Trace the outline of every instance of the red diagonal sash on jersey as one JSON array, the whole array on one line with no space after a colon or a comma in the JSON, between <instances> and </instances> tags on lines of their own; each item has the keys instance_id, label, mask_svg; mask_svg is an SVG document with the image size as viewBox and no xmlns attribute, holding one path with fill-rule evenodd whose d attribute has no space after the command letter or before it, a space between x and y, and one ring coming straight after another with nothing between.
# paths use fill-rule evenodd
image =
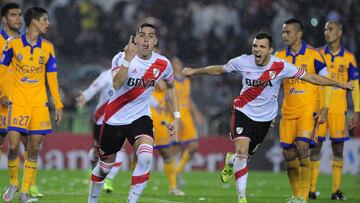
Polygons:
<instances>
[{"instance_id":1,"label":"red diagonal sash on jersey","mask_svg":"<svg viewBox=\"0 0 360 203\"><path fill-rule=\"evenodd\" d=\"M241 108L250 102L258 97L266 87L267 86L260 86L256 87L251 87L246 90L239 96L234 100L234 107L237 108ZM269 69L264 72L257 80L262 81L267 81L273 79L283 70L284 66L283 62L274 62ZM275 76L274 74L272 79L270 75L271 73L275 73Z\"/></svg>"},{"instance_id":2,"label":"red diagonal sash on jersey","mask_svg":"<svg viewBox=\"0 0 360 203\"><path fill-rule=\"evenodd\" d=\"M105 103L103 104L95 111L94 116L95 122L97 122L101 116L105 114L105 112L108 101L105 101L107 102L103 102Z\"/></svg>"},{"instance_id":3,"label":"red diagonal sash on jersey","mask_svg":"<svg viewBox=\"0 0 360 203\"><path fill-rule=\"evenodd\" d=\"M146 87L142 86L138 87L134 87L108 104L106 107L104 120L105 122L118 111L124 106L138 97L146 90ZM157 59L149 68L144 75L143 78L145 81L152 80L156 80L162 73L166 68L167 66L167 62L163 60L159 59ZM159 73L154 74L155 70L154 71L155 68L159 69ZM157 77L153 76L156 75Z\"/></svg>"}]
</instances>

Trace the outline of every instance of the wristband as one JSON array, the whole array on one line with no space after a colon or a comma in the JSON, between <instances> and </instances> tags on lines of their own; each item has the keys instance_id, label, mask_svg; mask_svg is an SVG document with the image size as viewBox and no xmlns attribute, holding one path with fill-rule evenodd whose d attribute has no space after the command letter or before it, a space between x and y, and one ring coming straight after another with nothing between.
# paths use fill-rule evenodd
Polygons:
<instances>
[{"instance_id":1,"label":"wristband","mask_svg":"<svg viewBox=\"0 0 360 203\"><path fill-rule=\"evenodd\" d=\"M130 63L130 62L124 59L123 64L122 62L122 66L126 67L127 69L129 67Z\"/></svg>"},{"instance_id":2,"label":"wristband","mask_svg":"<svg viewBox=\"0 0 360 203\"><path fill-rule=\"evenodd\" d=\"M174 118L177 119L181 118L180 112L177 111L173 113Z\"/></svg>"}]
</instances>

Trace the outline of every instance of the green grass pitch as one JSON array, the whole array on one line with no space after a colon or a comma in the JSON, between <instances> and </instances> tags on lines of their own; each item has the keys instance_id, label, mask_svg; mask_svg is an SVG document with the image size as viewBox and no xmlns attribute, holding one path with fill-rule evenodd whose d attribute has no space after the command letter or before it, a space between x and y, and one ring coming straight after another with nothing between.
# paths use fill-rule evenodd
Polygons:
<instances>
[{"instance_id":1,"label":"green grass pitch","mask_svg":"<svg viewBox=\"0 0 360 203\"><path fill-rule=\"evenodd\" d=\"M159 172L152 172L149 182L143 194L139 199L139 203L197 203L202 202L233 203L237 202L237 198L233 179L227 186L221 183L219 177L219 173L197 172L184 173L186 184L182 189L187 195L183 197L176 197L167 195L167 182L163 173ZM38 172L38 186L45 196L38 202L43 203L66 203L87 202L88 187L87 172L81 171L68 171L42 170ZM250 171L248 179L247 195L249 203L278 203L285 202L290 195L290 190L288 181L285 172L280 173L262 172ZM111 194L101 193L99 203L126 202L130 181L131 172L121 172L117 176L115 180L115 192ZM347 198L347 203L351 203L360 202L360 176L343 175L343 180L342 189ZM318 200L309 202L319 203L332 202L329 198L331 191L331 176L327 175L321 175L319 181L318 190L321 192ZM0 185L1 193L4 192L8 183L8 176L6 170L0 170Z\"/></svg>"}]
</instances>

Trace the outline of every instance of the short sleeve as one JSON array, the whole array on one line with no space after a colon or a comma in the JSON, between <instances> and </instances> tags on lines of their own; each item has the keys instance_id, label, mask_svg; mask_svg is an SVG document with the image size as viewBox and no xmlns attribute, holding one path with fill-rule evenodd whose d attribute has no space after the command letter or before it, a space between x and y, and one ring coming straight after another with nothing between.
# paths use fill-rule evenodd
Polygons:
<instances>
[{"instance_id":1,"label":"short sleeve","mask_svg":"<svg viewBox=\"0 0 360 203\"><path fill-rule=\"evenodd\" d=\"M13 48L12 41L11 43L12 38L9 38L6 42L4 49L2 51L3 57L2 55L1 63L2 65L9 66L11 62L13 55Z\"/></svg>"},{"instance_id":2,"label":"short sleeve","mask_svg":"<svg viewBox=\"0 0 360 203\"><path fill-rule=\"evenodd\" d=\"M165 67L164 73L162 77L162 78L167 84L171 84L173 82L174 78L174 74L172 65L169 60L167 63L166 69Z\"/></svg>"},{"instance_id":3,"label":"short sleeve","mask_svg":"<svg viewBox=\"0 0 360 203\"><path fill-rule=\"evenodd\" d=\"M352 53L349 59L348 76L349 80L357 80L359 77L359 72L357 64L354 55L353 57Z\"/></svg>"},{"instance_id":4,"label":"short sleeve","mask_svg":"<svg viewBox=\"0 0 360 203\"><path fill-rule=\"evenodd\" d=\"M300 79L306 75L306 71L304 69L300 68L299 68L288 62L284 61L284 73L283 77L288 78L298 78Z\"/></svg>"},{"instance_id":5,"label":"short sleeve","mask_svg":"<svg viewBox=\"0 0 360 203\"><path fill-rule=\"evenodd\" d=\"M243 62L244 58L244 55L241 55L241 56L234 58L228 61L223 67L224 67L224 71L227 73L232 73L240 71L241 67L241 64L245 63Z\"/></svg>"},{"instance_id":6,"label":"short sleeve","mask_svg":"<svg viewBox=\"0 0 360 203\"><path fill-rule=\"evenodd\" d=\"M52 44L51 44L49 52L49 58L46 64L46 72L57 72L57 64L55 54L54 48Z\"/></svg>"},{"instance_id":7,"label":"short sleeve","mask_svg":"<svg viewBox=\"0 0 360 203\"><path fill-rule=\"evenodd\" d=\"M114 56L114 57L112 61L111 71L112 75L112 77L114 77L121 67L121 65L123 61L125 56L123 52L121 52Z\"/></svg>"},{"instance_id":8,"label":"short sleeve","mask_svg":"<svg viewBox=\"0 0 360 203\"><path fill-rule=\"evenodd\" d=\"M316 73L323 76L327 76L328 74L327 68L326 67L326 63L323 56L322 56L320 52L314 50L314 65Z\"/></svg>"}]
</instances>

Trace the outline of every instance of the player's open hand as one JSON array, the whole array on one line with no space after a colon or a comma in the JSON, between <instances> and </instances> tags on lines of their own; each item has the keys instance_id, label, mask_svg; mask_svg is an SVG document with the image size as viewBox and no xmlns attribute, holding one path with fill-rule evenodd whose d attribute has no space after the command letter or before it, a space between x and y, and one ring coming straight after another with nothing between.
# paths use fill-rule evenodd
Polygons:
<instances>
[{"instance_id":1,"label":"player's open hand","mask_svg":"<svg viewBox=\"0 0 360 203\"><path fill-rule=\"evenodd\" d=\"M353 84L352 82L348 82L344 84L342 84L341 88L343 89L352 91L354 89Z\"/></svg>"},{"instance_id":2,"label":"player's open hand","mask_svg":"<svg viewBox=\"0 0 360 203\"><path fill-rule=\"evenodd\" d=\"M349 129L351 129L359 125L360 117L360 113L358 112L354 112L351 116L351 118L349 124Z\"/></svg>"},{"instance_id":3,"label":"player's open hand","mask_svg":"<svg viewBox=\"0 0 360 203\"><path fill-rule=\"evenodd\" d=\"M318 123L321 124L325 123L327 121L328 111L329 109L324 107L324 109L323 107L320 111L316 116L320 117L319 118Z\"/></svg>"},{"instance_id":4,"label":"player's open hand","mask_svg":"<svg viewBox=\"0 0 360 203\"><path fill-rule=\"evenodd\" d=\"M8 107L9 103L9 101L8 97L4 96L3 95L0 99L0 105L5 108Z\"/></svg>"},{"instance_id":5,"label":"player's open hand","mask_svg":"<svg viewBox=\"0 0 360 203\"><path fill-rule=\"evenodd\" d=\"M187 67L185 67L182 72L184 76L191 76L195 74L195 69Z\"/></svg>"},{"instance_id":6,"label":"player's open hand","mask_svg":"<svg viewBox=\"0 0 360 203\"><path fill-rule=\"evenodd\" d=\"M76 96L76 101L79 108L83 108L85 106L86 102L85 98L83 94L79 95L77 98Z\"/></svg>"},{"instance_id":7,"label":"player's open hand","mask_svg":"<svg viewBox=\"0 0 360 203\"><path fill-rule=\"evenodd\" d=\"M55 111L55 119L58 126L60 126L61 123L63 118L63 113L61 108L56 108Z\"/></svg>"},{"instance_id":8,"label":"player's open hand","mask_svg":"<svg viewBox=\"0 0 360 203\"><path fill-rule=\"evenodd\" d=\"M177 135L179 131L180 127L180 122L182 121L178 118L179 119L174 119L170 124L169 126L168 124L168 128L170 135L171 136L175 136L175 139L173 140L177 141Z\"/></svg>"},{"instance_id":9,"label":"player's open hand","mask_svg":"<svg viewBox=\"0 0 360 203\"><path fill-rule=\"evenodd\" d=\"M138 48L134 41L134 37L132 34L129 39L128 43L125 48L124 50L125 54L125 60L129 61L130 62L136 55L138 51Z\"/></svg>"}]
</instances>

